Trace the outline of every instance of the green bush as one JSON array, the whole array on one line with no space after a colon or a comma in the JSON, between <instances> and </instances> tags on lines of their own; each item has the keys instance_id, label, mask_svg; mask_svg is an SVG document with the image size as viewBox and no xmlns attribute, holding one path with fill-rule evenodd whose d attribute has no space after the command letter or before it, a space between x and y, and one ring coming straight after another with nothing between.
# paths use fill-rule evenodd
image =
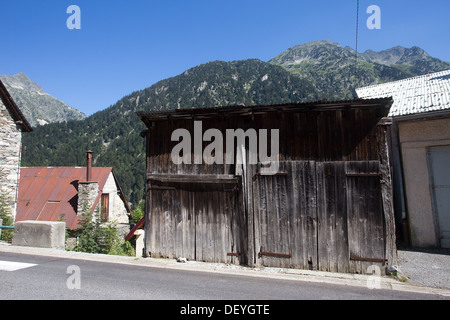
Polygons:
<instances>
[{"instance_id":1,"label":"green bush","mask_svg":"<svg viewBox=\"0 0 450 320\"><path fill-rule=\"evenodd\" d=\"M130 243L121 238L118 232L117 225L115 222L106 223L101 223L100 214L100 210L95 210L95 215L87 210L84 210L82 214L81 227L74 233L78 238L78 242L73 251L91 253L97 253L115 255L125 255L134 256L134 250Z\"/></svg>"},{"instance_id":2,"label":"green bush","mask_svg":"<svg viewBox=\"0 0 450 320\"><path fill-rule=\"evenodd\" d=\"M145 208L145 201L143 200L141 200L138 205L133 211L133 222L137 224L144 216L145 211L144 206Z\"/></svg>"},{"instance_id":3,"label":"green bush","mask_svg":"<svg viewBox=\"0 0 450 320\"><path fill-rule=\"evenodd\" d=\"M1 193L0 194L0 219L2 219L3 220L2 225L5 226L12 226L13 224L13 219L9 204L10 203L10 199L7 195L7 194L3 192ZM13 230L8 230L2 229L1 232L1 240L4 241L8 241L8 242L12 241L13 234Z\"/></svg>"}]
</instances>

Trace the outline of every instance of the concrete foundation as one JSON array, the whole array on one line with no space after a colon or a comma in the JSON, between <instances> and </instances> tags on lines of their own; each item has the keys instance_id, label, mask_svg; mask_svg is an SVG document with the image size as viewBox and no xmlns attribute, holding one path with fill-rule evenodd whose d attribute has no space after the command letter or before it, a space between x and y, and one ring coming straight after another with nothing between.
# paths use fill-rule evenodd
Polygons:
<instances>
[{"instance_id":1,"label":"concrete foundation","mask_svg":"<svg viewBox=\"0 0 450 320\"><path fill-rule=\"evenodd\" d=\"M12 240L12 244L18 246L23 246L47 248L59 249L64 250L65 248L65 222L32 221L21 221L15 223L14 235Z\"/></svg>"}]
</instances>

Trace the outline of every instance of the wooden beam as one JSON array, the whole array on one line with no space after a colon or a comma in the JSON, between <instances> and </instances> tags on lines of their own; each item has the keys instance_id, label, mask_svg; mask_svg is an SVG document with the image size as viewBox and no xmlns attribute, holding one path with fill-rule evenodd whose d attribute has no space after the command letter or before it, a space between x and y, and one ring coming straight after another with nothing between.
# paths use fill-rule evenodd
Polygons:
<instances>
[{"instance_id":1,"label":"wooden beam","mask_svg":"<svg viewBox=\"0 0 450 320\"><path fill-rule=\"evenodd\" d=\"M239 178L233 175L225 175L203 174L198 175L188 174L147 174L147 180L171 183L177 182L178 183L198 183L209 184L207 183L214 184L236 184L239 182Z\"/></svg>"},{"instance_id":2,"label":"wooden beam","mask_svg":"<svg viewBox=\"0 0 450 320\"><path fill-rule=\"evenodd\" d=\"M397 265L398 261L396 243L395 222L392 193L391 175L389 157L389 151L387 139L387 131L386 126L377 126L377 133L380 162L380 170L382 182L381 184L382 200L385 223L385 257L388 262L388 265Z\"/></svg>"}]
</instances>

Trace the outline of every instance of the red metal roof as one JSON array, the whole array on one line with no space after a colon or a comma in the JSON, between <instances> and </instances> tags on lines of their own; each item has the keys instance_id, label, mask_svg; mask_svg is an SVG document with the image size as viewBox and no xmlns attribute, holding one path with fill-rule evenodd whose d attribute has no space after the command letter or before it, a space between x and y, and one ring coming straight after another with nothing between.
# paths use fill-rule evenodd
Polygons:
<instances>
[{"instance_id":1,"label":"red metal roof","mask_svg":"<svg viewBox=\"0 0 450 320\"><path fill-rule=\"evenodd\" d=\"M86 180L86 167L32 167L28 168L21 168L21 173L20 177L16 221L32 220L47 221L57 221L63 213L65 217L66 226L72 229L76 229L79 225L79 218L77 215L78 193L78 183ZM99 196L112 170L112 167L93 167L91 180L98 182L100 192Z\"/></svg>"},{"instance_id":2,"label":"red metal roof","mask_svg":"<svg viewBox=\"0 0 450 320\"><path fill-rule=\"evenodd\" d=\"M136 230L141 229L144 227L145 221L145 217L143 217L134 227L125 238L125 241L128 241L133 238L134 234Z\"/></svg>"}]
</instances>

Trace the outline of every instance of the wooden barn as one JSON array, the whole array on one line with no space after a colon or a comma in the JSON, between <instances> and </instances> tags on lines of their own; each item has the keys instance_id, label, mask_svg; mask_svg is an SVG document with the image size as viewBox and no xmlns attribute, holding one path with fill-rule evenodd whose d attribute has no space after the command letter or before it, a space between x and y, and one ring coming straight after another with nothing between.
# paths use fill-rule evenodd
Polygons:
<instances>
[{"instance_id":1,"label":"wooden barn","mask_svg":"<svg viewBox=\"0 0 450 320\"><path fill-rule=\"evenodd\" d=\"M144 111L137 113L148 129L141 133L146 139L147 152L145 234L145 252L147 256L239 264L254 266L283 267L337 272L366 273L368 266L378 265L384 273L384 267L396 264L396 252L390 169L386 134L389 121L385 118L393 101L389 98L372 100L322 101L306 103L254 106L239 106L152 112Z\"/></svg>"}]
</instances>

